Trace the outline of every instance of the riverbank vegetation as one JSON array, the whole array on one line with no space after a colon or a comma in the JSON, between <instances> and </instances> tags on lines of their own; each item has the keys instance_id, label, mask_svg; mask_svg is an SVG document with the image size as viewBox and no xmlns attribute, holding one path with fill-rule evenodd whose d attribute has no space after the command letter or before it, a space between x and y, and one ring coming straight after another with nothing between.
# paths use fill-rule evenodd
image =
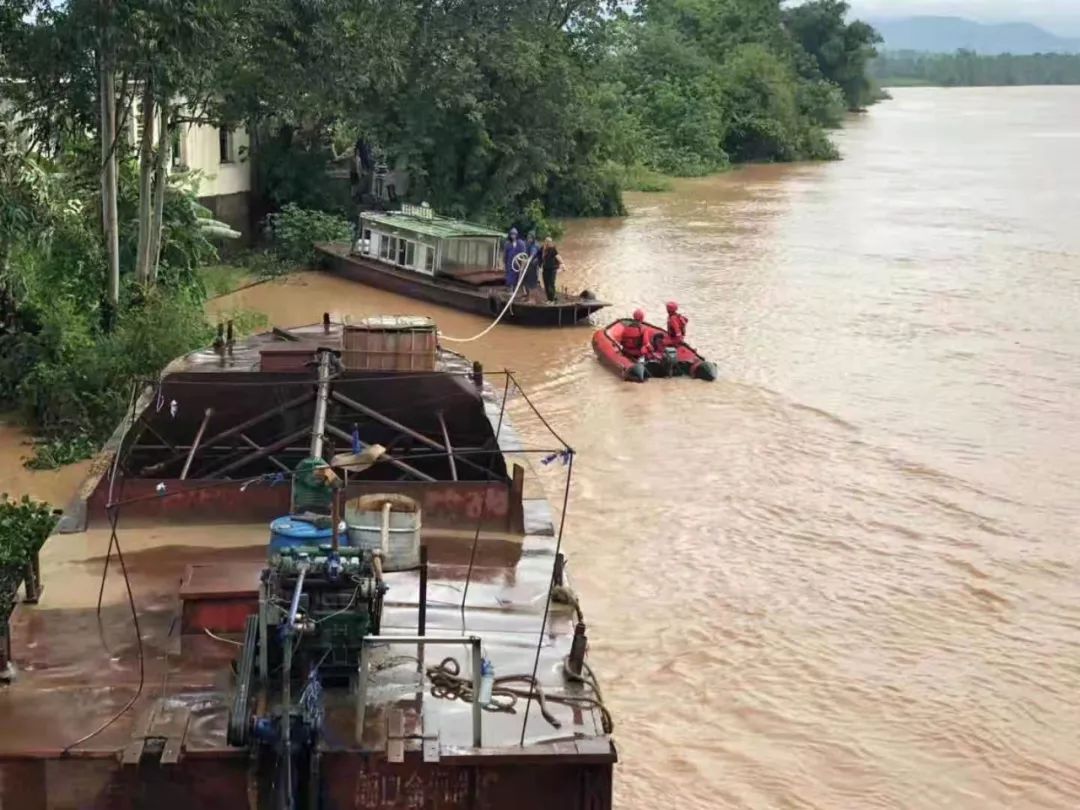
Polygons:
<instances>
[{"instance_id":1,"label":"riverbank vegetation","mask_svg":"<svg viewBox=\"0 0 1080 810\"><path fill-rule=\"evenodd\" d=\"M170 359L208 341L212 334L201 309L206 295L195 270L218 255L209 237L218 226L196 202L194 180L181 174L170 177L163 191L160 242L151 283L135 273L139 240L137 161L126 156L118 162L118 248L122 282L115 305L110 295L97 185L99 166L94 151L83 142L73 142L53 159L28 150L24 136L9 124L0 127L0 312L0 409L17 409L40 442L33 466L55 466L87 456L112 431L129 400L133 380L156 375Z\"/></svg>"},{"instance_id":2,"label":"riverbank vegetation","mask_svg":"<svg viewBox=\"0 0 1080 810\"><path fill-rule=\"evenodd\" d=\"M6 625L14 604L18 589L33 558L53 528L56 518L47 504L25 497L14 501L5 493L0 493L0 626Z\"/></svg>"},{"instance_id":3,"label":"riverbank vegetation","mask_svg":"<svg viewBox=\"0 0 1080 810\"><path fill-rule=\"evenodd\" d=\"M970 51L962 50L952 54L935 54L906 51L881 53L870 64L870 73L882 86L941 86L945 87L988 86L1080 85L1080 54L980 55Z\"/></svg>"},{"instance_id":4,"label":"riverbank vegetation","mask_svg":"<svg viewBox=\"0 0 1080 810\"><path fill-rule=\"evenodd\" d=\"M231 233L196 202L200 177L175 170L171 156L176 128L196 124L249 131L256 186L254 207L276 239L277 253L256 253L244 263L255 279L309 259L311 240L347 236L348 185L326 174L347 164L359 142L377 146L391 169L409 178L408 199L428 201L441 212L495 222L547 226L551 216L623 214L622 189L663 190L669 175L704 174L741 162L836 158L827 130L875 98L864 69L878 39L872 27L848 20L846 2L819 0L784 9L780 0L643 0L631 5L603 0L464 0L460 3L263 0L111 0L107 3L0 0L0 150L0 407L17 407L43 443L36 464L59 464L84 455L107 435L124 411L134 380L156 374L167 361L211 337L202 309L208 295L230 290L245 271L202 271L218 260L214 240Z\"/></svg>"}]
</instances>

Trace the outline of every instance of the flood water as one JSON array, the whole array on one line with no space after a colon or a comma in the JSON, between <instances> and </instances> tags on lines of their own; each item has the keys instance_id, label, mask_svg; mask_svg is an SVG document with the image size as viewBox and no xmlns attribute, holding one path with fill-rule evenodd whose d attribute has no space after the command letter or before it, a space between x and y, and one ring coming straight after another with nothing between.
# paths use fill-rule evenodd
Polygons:
<instances>
[{"instance_id":1,"label":"flood water","mask_svg":"<svg viewBox=\"0 0 1080 810\"><path fill-rule=\"evenodd\" d=\"M831 164L754 168L681 183L669 193L631 196L627 219L571 222L562 241L568 287L588 287L613 303L612 316L640 306L659 321L665 299L676 298L690 317L689 340L721 368L718 383L652 380L642 387L621 383L592 357L588 328L543 332L505 326L461 349L493 369L510 367L562 436L577 450L566 546L590 626L591 654L618 724L617 808L1077 808L1080 799L1080 318L1080 88L904 90L836 135L846 160ZM280 325L317 321L321 313L419 312L433 315L448 335L474 335L485 321L315 274L247 290L215 305L261 309ZM563 469L543 468L553 497Z\"/></svg>"}]
</instances>

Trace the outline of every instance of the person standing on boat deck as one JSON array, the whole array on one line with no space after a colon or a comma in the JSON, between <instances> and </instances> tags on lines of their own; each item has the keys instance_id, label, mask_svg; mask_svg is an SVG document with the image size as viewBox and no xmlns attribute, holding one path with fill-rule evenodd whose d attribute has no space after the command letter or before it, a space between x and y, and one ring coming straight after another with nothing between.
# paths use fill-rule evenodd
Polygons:
<instances>
[{"instance_id":1,"label":"person standing on boat deck","mask_svg":"<svg viewBox=\"0 0 1080 810\"><path fill-rule=\"evenodd\" d=\"M550 237L546 237L541 252L541 266L543 282L548 302L554 303L557 297L556 284L556 274L563 265L557 249Z\"/></svg>"},{"instance_id":2,"label":"person standing on boat deck","mask_svg":"<svg viewBox=\"0 0 1080 810\"><path fill-rule=\"evenodd\" d=\"M670 301L665 305L668 313L667 328L667 345L672 346L680 346L685 342L686 330L688 319L685 315L679 313L677 302Z\"/></svg>"},{"instance_id":3,"label":"person standing on boat deck","mask_svg":"<svg viewBox=\"0 0 1080 810\"><path fill-rule=\"evenodd\" d=\"M536 240L535 232L529 231L526 242L526 251L529 258L529 262L525 271L526 277L523 283L527 297L531 298L540 285L539 277L541 257L541 246Z\"/></svg>"},{"instance_id":4,"label":"person standing on boat deck","mask_svg":"<svg viewBox=\"0 0 1080 810\"><path fill-rule=\"evenodd\" d=\"M504 248L504 258L505 278L507 287L512 290L516 288L519 280L518 273L514 268L514 260L517 256L526 252L526 248L525 244L519 237L516 227L512 227L509 232L509 238Z\"/></svg>"}]
</instances>

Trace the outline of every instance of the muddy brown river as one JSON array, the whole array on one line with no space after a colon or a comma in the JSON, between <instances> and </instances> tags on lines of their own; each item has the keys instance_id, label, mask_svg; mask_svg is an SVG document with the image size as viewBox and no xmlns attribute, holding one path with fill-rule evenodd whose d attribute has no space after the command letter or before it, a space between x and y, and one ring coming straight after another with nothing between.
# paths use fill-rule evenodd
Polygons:
<instances>
[{"instance_id":1,"label":"muddy brown river","mask_svg":"<svg viewBox=\"0 0 1080 810\"><path fill-rule=\"evenodd\" d=\"M1080 88L1031 89L903 90L836 136L846 160L831 164L751 168L712 178L682 181L669 193L631 196L627 219L571 222L560 244L569 266L563 284L590 288L615 304L612 315L640 306L659 321L665 299L676 298L690 317L689 340L720 367L719 382L667 381L625 385L597 364L585 329L538 331L506 326L461 349L490 369L513 368L553 425L578 450L566 545L590 626L591 652L619 724L618 808L1077 808L1080 802L1080 254ZM261 309L280 325L317 321L320 314L427 313L450 335L474 335L486 322L314 273L241 292L213 306ZM61 499L73 489L72 474L33 478L16 469L13 433L4 433L5 485ZM541 474L554 497L563 470L545 467Z\"/></svg>"}]
</instances>

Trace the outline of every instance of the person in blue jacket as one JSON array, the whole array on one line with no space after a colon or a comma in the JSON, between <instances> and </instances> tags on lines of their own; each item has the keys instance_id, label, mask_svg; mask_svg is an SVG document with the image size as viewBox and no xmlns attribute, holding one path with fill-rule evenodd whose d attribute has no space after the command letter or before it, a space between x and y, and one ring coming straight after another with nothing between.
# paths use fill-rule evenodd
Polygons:
<instances>
[{"instance_id":1,"label":"person in blue jacket","mask_svg":"<svg viewBox=\"0 0 1080 810\"><path fill-rule=\"evenodd\" d=\"M541 246L536 240L536 236L534 231L530 231L526 241L526 251L530 259L525 272L526 276L523 285L526 291L526 295L531 297L535 291L539 288L540 284L539 274L541 254Z\"/></svg>"},{"instance_id":2,"label":"person in blue jacket","mask_svg":"<svg viewBox=\"0 0 1080 810\"><path fill-rule=\"evenodd\" d=\"M512 290L517 287L519 276L513 265L515 257L528 251L524 241L520 239L516 227L512 227L509 232L509 238L504 248L504 264L506 283L507 287Z\"/></svg>"}]
</instances>

